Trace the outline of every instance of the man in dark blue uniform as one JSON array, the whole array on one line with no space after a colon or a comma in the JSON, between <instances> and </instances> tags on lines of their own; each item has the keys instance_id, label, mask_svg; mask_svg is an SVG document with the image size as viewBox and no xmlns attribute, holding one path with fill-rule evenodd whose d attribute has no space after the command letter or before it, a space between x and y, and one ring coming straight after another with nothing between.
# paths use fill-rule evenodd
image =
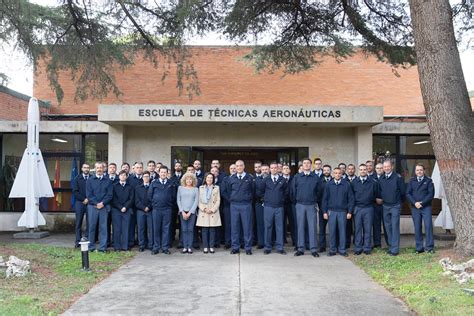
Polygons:
<instances>
[{"instance_id":1,"label":"man in dark blue uniform","mask_svg":"<svg viewBox=\"0 0 474 316\"><path fill-rule=\"evenodd\" d=\"M274 162L270 164L270 175L264 178L260 181L256 182L257 187L257 196L261 197L263 201L264 211L264 226L265 246L264 254L270 254L272 247L272 233L275 229L275 247L277 252L281 254L286 254L283 247L283 236L284 204L289 193L287 181L282 176L278 174L278 164Z\"/></svg>"},{"instance_id":2,"label":"man in dark blue uniform","mask_svg":"<svg viewBox=\"0 0 474 316\"><path fill-rule=\"evenodd\" d=\"M148 198L152 206L153 230L153 248L151 254L154 255L158 254L160 250L165 254L170 254L169 245L171 214L173 206L176 202L176 197L177 189L174 181L167 179L168 169L166 166L161 166L159 170L159 178L152 183L148 191Z\"/></svg>"},{"instance_id":3,"label":"man in dark blue uniform","mask_svg":"<svg viewBox=\"0 0 474 316\"><path fill-rule=\"evenodd\" d=\"M322 161L320 158L315 158L314 161L314 168L313 173L319 177L320 179L323 176Z\"/></svg>"},{"instance_id":4,"label":"man in dark blue uniform","mask_svg":"<svg viewBox=\"0 0 474 316\"><path fill-rule=\"evenodd\" d=\"M139 251L143 252L145 248L152 250L153 244L153 222L151 208L151 204L148 198L148 189L149 191L151 177L149 172L145 171L143 174L143 184L138 185L135 189L135 208L137 212L138 239L139 245ZM159 175L155 178L158 179Z\"/></svg>"},{"instance_id":5,"label":"man in dark blue uniform","mask_svg":"<svg viewBox=\"0 0 474 316\"><path fill-rule=\"evenodd\" d=\"M283 231L284 237L283 235L283 239L286 244L287 230L287 223L288 225L293 247L296 247L296 233L297 235L295 219L293 216L293 206L290 195L289 193L286 197L284 205L284 224ZM282 167L282 174L283 178L286 182L289 190L291 183L292 179L290 166L285 163Z\"/></svg>"},{"instance_id":6,"label":"man in dark blue uniform","mask_svg":"<svg viewBox=\"0 0 474 316\"><path fill-rule=\"evenodd\" d=\"M407 187L407 198L410 202L415 231L416 253L422 253L426 251L429 253L434 253L434 244L432 220L432 209L431 205L434 195L434 184L430 177L425 176L425 170L423 165L417 164L415 168L415 174L417 175L410 180ZM422 224L424 222L425 232L425 247L423 243Z\"/></svg>"},{"instance_id":7,"label":"man in dark blue uniform","mask_svg":"<svg viewBox=\"0 0 474 316\"><path fill-rule=\"evenodd\" d=\"M76 236L75 241L75 246L76 248L80 246L79 243L82 237L82 226L85 215L86 221L86 229L84 233L84 237L88 238L88 232L87 209L88 201L86 195L86 183L90 175L90 168L88 163L84 163L81 168L82 174L79 174L73 181L72 186L73 192L75 199L74 207L75 213L75 232Z\"/></svg>"},{"instance_id":8,"label":"man in dark blue uniform","mask_svg":"<svg viewBox=\"0 0 474 316\"><path fill-rule=\"evenodd\" d=\"M254 240L253 244L257 244L257 249L261 249L264 248L265 240L264 209L262 202L262 197L255 196L254 207L254 226L253 224L254 230ZM265 175L261 170L268 167L268 165L263 165L260 161L254 162L254 168L255 172L254 176L255 186L257 186L259 182L263 181Z\"/></svg>"},{"instance_id":9,"label":"man in dark blue uniform","mask_svg":"<svg viewBox=\"0 0 474 316\"><path fill-rule=\"evenodd\" d=\"M379 195L383 202L383 218L387 232L389 243L390 244L388 253L392 256L395 256L399 254L400 233L400 218L401 208L405 195L405 184L401 175L393 171L393 167L390 160L386 160L383 164L384 173L379 182Z\"/></svg>"},{"instance_id":10,"label":"man in dark blue uniform","mask_svg":"<svg viewBox=\"0 0 474 316\"><path fill-rule=\"evenodd\" d=\"M198 185L198 187L202 185L204 181L204 173L202 169L201 161L199 160L195 160L193 163L193 165L198 182L197 187Z\"/></svg>"},{"instance_id":11,"label":"man in dark blue uniform","mask_svg":"<svg viewBox=\"0 0 474 316\"><path fill-rule=\"evenodd\" d=\"M383 228L383 232L385 241L388 246L390 245L389 242L387 232L385 225L383 221L383 206L381 200L380 200L374 204L374 208L373 231L373 248L382 248L382 241L381 237L382 233L382 226ZM376 172L372 173L372 179L376 180L378 184L384 175L383 168L383 163L378 163L375 168Z\"/></svg>"},{"instance_id":12,"label":"man in dark blue uniform","mask_svg":"<svg viewBox=\"0 0 474 316\"><path fill-rule=\"evenodd\" d=\"M130 218L132 211L132 206L134 203L134 189L127 181L127 176L126 171L123 170L119 172L119 181L113 184L112 214L112 220L114 235L114 239L113 244L115 251L127 251L129 248L128 235L130 223Z\"/></svg>"},{"instance_id":13,"label":"man in dark blue uniform","mask_svg":"<svg viewBox=\"0 0 474 316\"><path fill-rule=\"evenodd\" d=\"M351 219L354 206L354 198L352 189L349 181L344 181L342 178L342 170L339 168L334 168L333 172L334 178L333 180L326 184L324 193L322 206L324 214L324 218L328 221L330 236L330 248L327 256L334 256L337 252L343 256L348 256L346 249L345 235L347 219ZM339 233L339 241L338 246L336 240L336 229Z\"/></svg>"},{"instance_id":14,"label":"man in dark blue uniform","mask_svg":"<svg viewBox=\"0 0 474 316\"><path fill-rule=\"evenodd\" d=\"M95 165L95 176L89 178L86 184L86 197L88 201L88 212L89 234L90 240L89 251L93 251L96 250L95 238L97 227L99 232L99 252L105 252L107 248L107 222L110 210L110 203L112 199L112 188L110 180L105 176L102 163L97 162Z\"/></svg>"},{"instance_id":15,"label":"man in dark blue uniform","mask_svg":"<svg viewBox=\"0 0 474 316\"><path fill-rule=\"evenodd\" d=\"M291 194L295 202L298 236L297 238L298 248L294 255L299 256L304 255L305 245L305 224L307 221L308 229L309 248L313 257L320 257L317 251L316 234L317 219L316 212L317 194L321 179L311 171L312 160L306 157L303 161L303 171L294 177L291 188Z\"/></svg>"},{"instance_id":16,"label":"man in dark blue uniform","mask_svg":"<svg viewBox=\"0 0 474 316\"><path fill-rule=\"evenodd\" d=\"M156 171L156 164L154 160L149 160L147 164L147 171L149 172L150 178L150 183L159 177L157 172Z\"/></svg>"},{"instance_id":17,"label":"man in dark blue uniform","mask_svg":"<svg viewBox=\"0 0 474 316\"><path fill-rule=\"evenodd\" d=\"M231 248L231 224L230 201L230 194L228 186L228 182L230 178L235 172L235 164L231 164L229 168L229 175L225 177L220 177L221 174L217 166L211 167L211 173L213 173L215 178L215 184L219 186L221 198L220 208L222 224L221 233L224 237L224 241L225 249Z\"/></svg>"},{"instance_id":18,"label":"man in dark blue uniform","mask_svg":"<svg viewBox=\"0 0 474 316\"><path fill-rule=\"evenodd\" d=\"M136 162L134 165L134 174L129 176L126 181L132 186L133 192L137 186L143 184L142 174L143 174L143 162ZM135 207L132 203L132 211L130 215L130 221L128 237L129 243L129 248L133 248L134 245L137 244L136 234L137 222L137 214L135 210Z\"/></svg>"},{"instance_id":19,"label":"man in dark blue uniform","mask_svg":"<svg viewBox=\"0 0 474 316\"><path fill-rule=\"evenodd\" d=\"M178 214L179 209L178 208L177 201L174 201L172 214L171 215L171 220L169 230L169 243L171 248L176 236L176 230L181 228L178 224L179 219ZM174 165L174 171L173 176L169 179L174 183L176 190L180 185L181 179L183 175L183 166L180 161L176 161ZM181 232L179 232L178 250L183 248L181 238Z\"/></svg>"},{"instance_id":20,"label":"man in dark blue uniform","mask_svg":"<svg viewBox=\"0 0 474 316\"><path fill-rule=\"evenodd\" d=\"M252 255L252 205L255 193L255 183L251 175L245 172L245 166L243 160L239 160L235 162L236 168L236 174L230 176L227 185L229 192L231 219L231 232L232 246L231 254L235 254L239 253L241 229L242 229L245 249L247 255Z\"/></svg>"},{"instance_id":21,"label":"man in dark blue uniform","mask_svg":"<svg viewBox=\"0 0 474 316\"><path fill-rule=\"evenodd\" d=\"M332 179L331 172L332 170L330 165L324 165L322 169L323 174L322 174L320 186L318 190L318 200L317 198L319 210L318 214L319 224L319 252L325 252L327 247L326 236L326 229L328 220L324 219L322 207L322 201L325 187Z\"/></svg>"},{"instance_id":22,"label":"man in dark blue uniform","mask_svg":"<svg viewBox=\"0 0 474 316\"><path fill-rule=\"evenodd\" d=\"M374 205L377 194L378 185L376 181L367 175L367 167L364 163L359 166L359 177L353 180L351 184L354 194L355 206L354 213L355 235L355 255L360 255L363 251L366 255L370 254L372 249L371 240L371 234L373 222L374 209Z\"/></svg>"}]
</instances>

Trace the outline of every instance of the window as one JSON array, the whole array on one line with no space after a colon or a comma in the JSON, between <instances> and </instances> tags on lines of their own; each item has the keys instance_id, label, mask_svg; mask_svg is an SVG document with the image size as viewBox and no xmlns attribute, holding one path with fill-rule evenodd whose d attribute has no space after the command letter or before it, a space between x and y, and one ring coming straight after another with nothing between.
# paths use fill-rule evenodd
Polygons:
<instances>
[{"instance_id":1,"label":"window","mask_svg":"<svg viewBox=\"0 0 474 316\"><path fill-rule=\"evenodd\" d=\"M72 177L80 172L80 165L82 161L91 164L98 160L107 161L108 157L108 136L104 134L56 134L42 133L39 138L41 150L44 158L45 164L55 197L51 198L40 199L40 211L72 211L72 194L71 181ZM16 172L20 163L25 149L27 145L27 137L26 133L20 134L6 133L1 135L2 143L1 159L2 167L1 171L2 175L12 169ZM7 210L20 211L24 210L24 199L8 199L8 194L1 195L0 210ZM10 192L9 188L5 186L5 192Z\"/></svg>"},{"instance_id":2,"label":"window","mask_svg":"<svg viewBox=\"0 0 474 316\"><path fill-rule=\"evenodd\" d=\"M419 163L424 164L426 176L431 176L436 160L429 135L381 135L373 134L373 142L374 162L382 162L389 157L396 168L396 172L403 176L406 183L410 178L414 176L415 165ZM433 203L433 215L439 214L440 208L440 202L435 200ZM405 203L401 213L408 216L411 212L408 203Z\"/></svg>"}]
</instances>

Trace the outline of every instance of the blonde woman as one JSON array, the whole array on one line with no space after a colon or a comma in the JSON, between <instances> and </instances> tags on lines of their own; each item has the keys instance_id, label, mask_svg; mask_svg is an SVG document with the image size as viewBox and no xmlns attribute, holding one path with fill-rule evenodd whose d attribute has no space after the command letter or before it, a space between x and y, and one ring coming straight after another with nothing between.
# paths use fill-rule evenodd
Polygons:
<instances>
[{"instance_id":1,"label":"blonde woman","mask_svg":"<svg viewBox=\"0 0 474 316\"><path fill-rule=\"evenodd\" d=\"M196 225L202 228L202 237L204 253L214 253L215 251L213 247L215 243L216 227L221 226L221 221L219 212L220 198L220 194L219 187L214 184L214 175L210 173L207 173L204 178L204 184L199 189L199 213Z\"/></svg>"},{"instance_id":2,"label":"blonde woman","mask_svg":"<svg viewBox=\"0 0 474 316\"><path fill-rule=\"evenodd\" d=\"M197 186L197 177L192 173L186 173L181 180L181 186L178 187L177 198L177 202L179 211L178 213L180 217L183 245L182 253L193 254L192 247L196 214L199 200L199 192Z\"/></svg>"}]
</instances>

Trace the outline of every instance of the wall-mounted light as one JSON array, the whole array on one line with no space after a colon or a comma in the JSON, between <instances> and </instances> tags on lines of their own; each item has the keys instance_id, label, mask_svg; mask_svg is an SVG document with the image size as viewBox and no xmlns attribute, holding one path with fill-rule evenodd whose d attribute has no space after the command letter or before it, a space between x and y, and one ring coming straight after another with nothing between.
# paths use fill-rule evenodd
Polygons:
<instances>
[{"instance_id":1,"label":"wall-mounted light","mask_svg":"<svg viewBox=\"0 0 474 316\"><path fill-rule=\"evenodd\" d=\"M67 140L66 139L55 136L51 138L51 141L56 142L62 143L66 143L69 141Z\"/></svg>"},{"instance_id":2,"label":"wall-mounted light","mask_svg":"<svg viewBox=\"0 0 474 316\"><path fill-rule=\"evenodd\" d=\"M431 142L428 140L422 140L424 141L419 141L412 143L415 145L426 144Z\"/></svg>"}]
</instances>

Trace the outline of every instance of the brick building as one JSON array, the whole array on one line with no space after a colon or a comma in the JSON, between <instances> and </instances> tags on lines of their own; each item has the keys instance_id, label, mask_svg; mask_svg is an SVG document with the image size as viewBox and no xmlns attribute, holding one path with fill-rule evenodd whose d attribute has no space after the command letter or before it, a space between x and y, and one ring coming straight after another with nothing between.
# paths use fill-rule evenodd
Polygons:
<instances>
[{"instance_id":1,"label":"brick building","mask_svg":"<svg viewBox=\"0 0 474 316\"><path fill-rule=\"evenodd\" d=\"M220 159L224 169L237 158L244 159L252 170L252 162L258 160L287 162L295 172L299 161L305 156L322 158L324 163L335 165L340 162L359 164L371 159L380 160L389 157L395 162L398 171L408 180L417 162L424 163L430 174L435 161L425 117L416 67L396 69L360 53L339 64L329 57L313 70L295 75L269 74L256 74L254 69L241 60L250 48L220 47L192 47L192 63L198 75L200 94L190 98L184 93L179 96L173 64L167 79L162 80L165 64L156 68L138 57L135 64L123 72L116 71L116 83L123 94L119 97L110 95L102 100L91 99L78 103L74 101L74 84L65 73L59 78L65 94L63 102L59 105L42 68L38 69L34 82L34 96L52 105L42 115L40 143L52 181L57 161L61 169L61 192L64 202L70 195L70 176L72 166L84 161L90 163L100 160L116 163L155 160L170 166L178 159L186 164L199 158L207 169L212 159ZM0 123L2 163L17 163L26 145L26 123L23 118L26 101L14 105L0 93L0 119L7 120ZM63 202L60 211L70 211L70 204Z\"/></svg>"}]
</instances>

